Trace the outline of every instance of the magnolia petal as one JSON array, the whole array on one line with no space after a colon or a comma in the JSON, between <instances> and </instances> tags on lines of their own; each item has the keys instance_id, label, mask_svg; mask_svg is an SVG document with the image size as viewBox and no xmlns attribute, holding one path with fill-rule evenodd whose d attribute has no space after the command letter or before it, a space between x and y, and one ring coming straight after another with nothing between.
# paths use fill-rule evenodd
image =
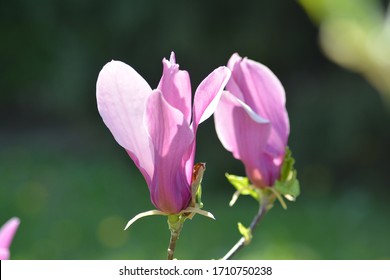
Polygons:
<instances>
[{"instance_id":1,"label":"magnolia petal","mask_svg":"<svg viewBox=\"0 0 390 280\"><path fill-rule=\"evenodd\" d=\"M268 183L269 177L268 173L263 174L267 167L264 163L264 152L270 133L271 126L269 122L258 115L247 105L228 92L224 92L217 109L214 115L216 131L219 138L224 147L231 152L235 158L241 160L245 165L248 176L255 185L257 183L263 185Z\"/></svg>"},{"instance_id":2,"label":"magnolia petal","mask_svg":"<svg viewBox=\"0 0 390 280\"><path fill-rule=\"evenodd\" d=\"M158 210L150 210L138 214L129 221L124 229L125 230L127 230L133 223L141 218L154 215L161 215L165 216L169 215L165 213Z\"/></svg>"},{"instance_id":3,"label":"magnolia petal","mask_svg":"<svg viewBox=\"0 0 390 280\"><path fill-rule=\"evenodd\" d=\"M178 110L170 105L165 99L161 91L155 89L148 100L145 120L154 148L154 160L155 170L150 186L151 200L158 209L166 213L172 214L176 214L188 206L191 198L190 182L188 180L185 169L185 164L188 159L188 152L194 140L194 135L184 118L183 114Z\"/></svg>"},{"instance_id":4,"label":"magnolia petal","mask_svg":"<svg viewBox=\"0 0 390 280\"><path fill-rule=\"evenodd\" d=\"M217 106L224 87L229 79L231 74L230 70L226 67L220 67L216 69L204 79L198 87L195 93L194 99L193 112L193 118L191 126L196 135L197 128L199 124L211 116L214 112ZM190 158L186 166L186 170L187 178L191 178L192 174L192 169L194 160L195 152L195 139L192 148L189 152Z\"/></svg>"},{"instance_id":5,"label":"magnolia petal","mask_svg":"<svg viewBox=\"0 0 390 280\"><path fill-rule=\"evenodd\" d=\"M163 94L164 97L169 104L177 109L183 113L184 117L188 124L190 124L191 118L191 86L190 79L189 75L187 71L179 70L179 66L176 62L174 53L172 51L171 56L169 61L164 58L163 61L163 74L159 83L158 88Z\"/></svg>"},{"instance_id":6,"label":"magnolia petal","mask_svg":"<svg viewBox=\"0 0 390 280\"><path fill-rule=\"evenodd\" d=\"M234 97L231 97L230 93L225 91L222 95L219 103L215 111L214 116L215 127L217 135L222 144L228 151L232 152L235 158L239 159L239 155L237 154L238 148L238 140L236 136L235 128L233 124L234 122L233 115L233 111L235 107L239 106L238 102L236 102Z\"/></svg>"},{"instance_id":7,"label":"magnolia petal","mask_svg":"<svg viewBox=\"0 0 390 280\"><path fill-rule=\"evenodd\" d=\"M229 91L240 100L244 100L244 95L241 91L241 90L240 86L236 83L240 83L240 81L244 78L240 76L243 74L242 73L236 70L233 74L233 71L231 77L229 80L225 88L229 88ZM228 67L232 72L235 67L236 63L238 66L242 58L236 53L232 55L227 64Z\"/></svg>"},{"instance_id":8,"label":"magnolia petal","mask_svg":"<svg viewBox=\"0 0 390 280\"><path fill-rule=\"evenodd\" d=\"M227 83L231 75L231 71L226 67L220 67L216 69L204 79L198 87L195 93L194 99L193 118L193 130L196 131L198 125L202 122L209 118L214 112L217 106L224 87Z\"/></svg>"},{"instance_id":9,"label":"magnolia petal","mask_svg":"<svg viewBox=\"0 0 390 280\"><path fill-rule=\"evenodd\" d=\"M9 259L9 248L20 223L20 221L18 218L14 217L9 220L1 227L0 232L0 260L5 260Z\"/></svg>"},{"instance_id":10,"label":"magnolia petal","mask_svg":"<svg viewBox=\"0 0 390 280\"><path fill-rule=\"evenodd\" d=\"M243 59L242 58L238 53L234 53L229 60L227 64L227 67L232 70L233 70L234 67L236 63L241 63L239 62Z\"/></svg>"},{"instance_id":11,"label":"magnolia petal","mask_svg":"<svg viewBox=\"0 0 390 280\"><path fill-rule=\"evenodd\" d=\"M8 260L10 257L10 253L8 248L4 249L6 248L0 248L0 260Z\"/></svg>"},{"instance_id":12,"label":"magnolia petal","mask_svg":"<svg viewBox=\"0 0 390 280\"><path fill-rule=\"evenodd\" d=\"M248 131L244 131L244 134L240 134L238 130L240 129L240 121L245 119L248 123L252 123L260 129L259 133L263 135L259 138L262 139L261 148L264 145L268 135L269 125L269 121L256 114L251 108L233 95L229 91L224 91L221 98L218 106L214 114L215 126L218 137L225 148L232 153L237 159L241 159L239 154L240 148L240 144L244 139L241 138L248 133L255 133ZM259 143L258 139L253 139L258 143ZM255 147L247 147L254 150ZM236 120L238 116L239 120ZM233 124L237 123L237 125Z\"/></svg>"},{"instance_id":13,"label":"magnolia petal","mask_svg":"<svg viewBox=\"0 0 390 280\"><path fill-rule=\"evenodd\" d=\"M99 112L104 122L111 132L118 143L127 150L129 154L148 182L153 175L153 157L151 145L146 129L142 126L144 113L146 106L146 101L152 90L146 81L130 66L120 61L111 61L105 65L99 74L97 82L97 102Z\"/></svg>"},{"instance_id":14,"label":"magnolia petal","mask_svg":"<svg viewBox=\"0 0 390 280\"><path fill-rule=\"evenodd\" d=\"M1 227L0 232L0 248L7 248L9 247L16 232L19 226L20 222L19 218L14 217L9 220Z\"/></svg>"},{"instance_id":15,"label":"magnolia petal","mask_svg":"<svg viewBox=\"0 0 390 280\"><path fill-rule=\"evenodd\" d=\"M228 63L229 67L232 71L231 83L228 83L227 90L238 97L258 114L264 118L269 120L272 125L271 132L267 149L269 153L276 157L284 154L289 132L289 121L287 111L285 107L285 91L280 81L270 69L264 65L255 61L245 58L242 59L239 55L234 54ZM236 90L239 86L239 91Z\"/></svg>"},{"instance_id":16,"label":"magnolia petal","mask_svg":"<svg viewBox=\"0 0 390 280\"><path fill-rule=\"evenodd\" d=\"M250 107L239 99L234 97L231 93L227 92L226 92L225 96L233 103L245 110L249 117L255 122L261 124L266 124L270 123L270 121L264 118L259 115L254 111L253 111L251 107Z\"/></svg>"}]
</instances>

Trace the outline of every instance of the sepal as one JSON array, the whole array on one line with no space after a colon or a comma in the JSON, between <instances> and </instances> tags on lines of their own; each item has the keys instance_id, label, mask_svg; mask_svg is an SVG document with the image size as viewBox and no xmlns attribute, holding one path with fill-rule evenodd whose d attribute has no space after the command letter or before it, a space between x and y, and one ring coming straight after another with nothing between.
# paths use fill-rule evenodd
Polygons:
<instances>
[{"instance_id":1,"label":"sepal","mask_svg":"<svg viewBox=\"0 0 390 280\"><path fill-rule=\"evenodd\" d=\"M290 201L294 201L300 195L300 186L297 177L297 172L294 167L295 159L292 157L291 150L286 146L286 154L281 169L280 178L271 186L263 188L257 188L253 185L252 185L247 177L238 176L226 173L225 175L229 182L235 187L236 191L233 195L229 203L230 207L234 205L240 195L250 195L261 204L266 203L267 210L273 207L273 202L277 199L285 210L287 209L287 205L284 200L283 197Z\"/></svg>"},{"instance_id":2,"label":"sepal","mask_svg":"<svg viewBox=\"0 0 390 280\"><path fill-rule=\"evenodd\" d=\"M300 192L300 186L299 182L297 178L297 172L294 166L295 160L292 156L291 151L287 146L286 149L286 153L284 161L281 170L281 174L280 179L276 181L273 187L276 191L282 195L287 199L291 201L295 201L295 199L299 196Z\"/></svg>"}]
</instances>

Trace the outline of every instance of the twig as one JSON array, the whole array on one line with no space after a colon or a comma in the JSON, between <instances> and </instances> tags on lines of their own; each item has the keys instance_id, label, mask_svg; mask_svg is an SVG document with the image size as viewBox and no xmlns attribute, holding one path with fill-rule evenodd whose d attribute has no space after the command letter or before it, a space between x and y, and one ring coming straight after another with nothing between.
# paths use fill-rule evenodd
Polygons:
<instances>
[{"instance_id":1,"label":"twig","mask_svg":"<svg viewBox=\"0 0 390 280\"><path fill-rule=\"evenodd\" d=\"M249 228L251 232L253 232L255 228L262 219L266 213L267 211L267 203L264 203L264 201L260 204L258 212L252 221ZM238 251L246 245L245 242L245 237L241 237L238 241L229 251L222 259L223 260L228 260L232 258Z\"/></svg>"},{"instance_id":2,"label":"twig","mask_svg":"<svg viewBox=\"0 0 390 280\"><path fill-rule=\"evenodd\" d=\"M179 232L175 231L171 231L171 235L169 245L167 252L167 259L169 260L173 260L174 256L174 253L176 245L176 241L177 241L179 236Z\"/></svg>"}]
</instances>

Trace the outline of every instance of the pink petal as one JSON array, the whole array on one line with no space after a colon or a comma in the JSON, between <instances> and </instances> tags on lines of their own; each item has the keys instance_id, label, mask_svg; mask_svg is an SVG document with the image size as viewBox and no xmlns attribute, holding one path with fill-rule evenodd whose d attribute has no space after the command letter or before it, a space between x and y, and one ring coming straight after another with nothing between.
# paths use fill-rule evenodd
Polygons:
<instances>
[{"instance_id":1,"label":"pink petal","mask_svg":"<svg viewBox=\"0 0 390 280\"><path fill-rule=\"evenodd\" d=\"M242 59L242 58L238 53L234 53L229 60L227 64L227 67L232 70L234 69L235 64L240 63L240 62Z\"/></svg>"},{"instance_id":2,"label":"pink petal","mask_svg":"<svg viewBox=\"0 0 390 280\"><path fill-rule=\"evenodd\" d=\"M10 254L9 249L0 248L0 260L8 260L10 258Z\"/></svg>"},{"instance_id":3,"label":"pink petal","mask_svg":"<svg viewBox=\"0 0 390 280\"><path fill-rule=\"evenodd\" d=\"M188 124L190 123L191 119L191 100L192 96L191 91L191 85L189 75L187 71L179 70L179 65L175 61L175 56L172 51L170 61L163 59L163 74L159 84L158 89L162 92L165 99L169 104L183 113L184 117Z\"/></svg>"},{"instance_id":4,"label":"pink petal","mask_svg":"<svg viewBox=\"0 0 390 280\"><path fill-rule=\"evenodd\" d=\"M151 199L158 209L166 213L175 214L186 208L191 198L190 181L188 181L185 169L185 165L189 158L189 152L192 148L192 144L194 141L194 135L187 123L182 112L170 105L159 90L155 90L147 101L147 110L145 119L154 148L154 160L155 170L150 187Z\"/></svg>"},{"instance_id":5,"label":"pink petal","mask_svg":"<svg viewBox=\"0 0 390 280\"><path fill-rule=\"evenodd\" d=\"M264 150L270 135L271 126L269 122L258 115L247 105L228 92L224 92L222 96L219 104L214 114L216 131L221 142L226 149L232 152L234 157L242 161L246 168L247 174L253 184L266 186L271 178L267 170L268 166L268 155L264 154Z\"/></svg>"},{"instance_id":6,"label":"pink petal","mask_svg":"<svg viewBox=\"0 0 390 280\"><path fill-rule=\"evenodd\" d=\"M257 62L246 58L242 59L236 54L234 54L228 64L232 71L232 77L230 81L226 86L227 90L234 94L255 111L259 115L269 120L272 125L271 133L269 141L270 145L267 146L268 151L276 156L284 152L287 142L289 131L289 124L288 115L285 106L285 92L283 87L279 80L269 68ZM237 89L239 86L239 92Z\"/></svg>"},{"instance_id":7,"label":"pink petal","mask_svg":"<svg viewBox=\"0 0 390 280\"><path fill-rule=\"evenodd\" d=\"M219 67L207 76L200 84L197 89L195 93L194 99L193 114L193 120L191 125L195 135L199 124L209 118L214 112L217 106L221 96L223 89L227 83L231 75L231 71L226 67ZM192 171L195 153L195 141L190 152L190 160L188 161L193 164L187 164L186 171L188 178L192 178Z\"/></svg>"},{"instance_id":8,"label":"pink petal","mask_svg":"<svg viewBox=\"0 0 390 280\"><path fill-rule=\"evenodd\" d=\"M204 79L198 87L195 93L194 99L193 118L193 128L195 132L199 124L209 118L214 112L217 106L224 87L227 83L231 75L231 71L226 67L220 67L216 69Z\"/></svg>"},{"instance_id":9,"label":"pink petal","mask_svg":"<svg viewBox=\"0 0 390 280\"><path fill-rule=\"evenodd\" d=\"M143 118L146 107L146 101L152 91L147 82L131 67L126 64L119 61L113 61L106 64L100 72L97 83L97 102L99 112L104 122L111 132L118 143L125 148L137 166L143 174L148 183L153 175L154 166L153 165L153 150L146 129L143 125Z\"/></svg>"},{"instance_id":10,"label":"pink petal","mask_svg":"<svg viewBox=\"0 0 390 280\"><path fill-rule=\"evenodd\" d=\"M11 244L13 238L17 230L20 223L20 220L17 218L12 218L6 222L2 227L0 230L0 259L3 260L9 259L9 248Z\"/></svg>"}]
</instances>

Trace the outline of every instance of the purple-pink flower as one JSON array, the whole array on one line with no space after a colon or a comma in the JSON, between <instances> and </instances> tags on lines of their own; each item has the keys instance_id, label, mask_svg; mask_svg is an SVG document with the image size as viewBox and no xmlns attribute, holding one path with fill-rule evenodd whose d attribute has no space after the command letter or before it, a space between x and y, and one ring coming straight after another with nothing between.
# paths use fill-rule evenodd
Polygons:
<instances>
[{"instance_id":1,"label":"purple-pink flower","mask_svg":"<svg viewBox=\"0 0 390 280\"><path fill-rule=\"evenodd\" d=\"M237 54L233 54L228 63L228 67L232 70L232 75L226 87L227 91L224 92L214 115L217 134L224 147L231 152L235 158L241 160L245 166L247 176L256 187L261 188L274 185L275 181L280 177L282 163L285 155L289 132L289 120L285 105L285 92L283 86L271 70L262 64L246 58L242 58Z\"/></svg>"},{"instance_id":2,"label":"purple-pink flower","mask_svg":"<svg viewBox=\"0 0 390 280\"><path fill-rule=\"evenodd\" d=\"M175 60L173 51L169 61L163 58L163 73L157 88L153 90L145 80L130 66L120 61L111 61L104 66L99 75L97 82L97 102L100 115L118 143L125 149L145 178L150 192L151 201L160 211L170 214L176 214L187 208L191 199L191 185L195 151L195 138L198 125L212 115L220 98L222 92L231 74L227 67L220 67L216 69L201 82L195 93L193 106L191 106L192 99L190 78L188 72L181 70Z\"/></svg>"},{"instance_id":3,"label":"purple-pink flower","mask_svg":"<svg viewBox=\"0 0 390 280\"><path fill-rule=\"evenodd\" d=\"M0 260L8 260L10 256L10 252L9 250L11 243L20 223L20 221L18 218L14 217L7 221L0 229Z\"/></svg>"}]
</instances>

